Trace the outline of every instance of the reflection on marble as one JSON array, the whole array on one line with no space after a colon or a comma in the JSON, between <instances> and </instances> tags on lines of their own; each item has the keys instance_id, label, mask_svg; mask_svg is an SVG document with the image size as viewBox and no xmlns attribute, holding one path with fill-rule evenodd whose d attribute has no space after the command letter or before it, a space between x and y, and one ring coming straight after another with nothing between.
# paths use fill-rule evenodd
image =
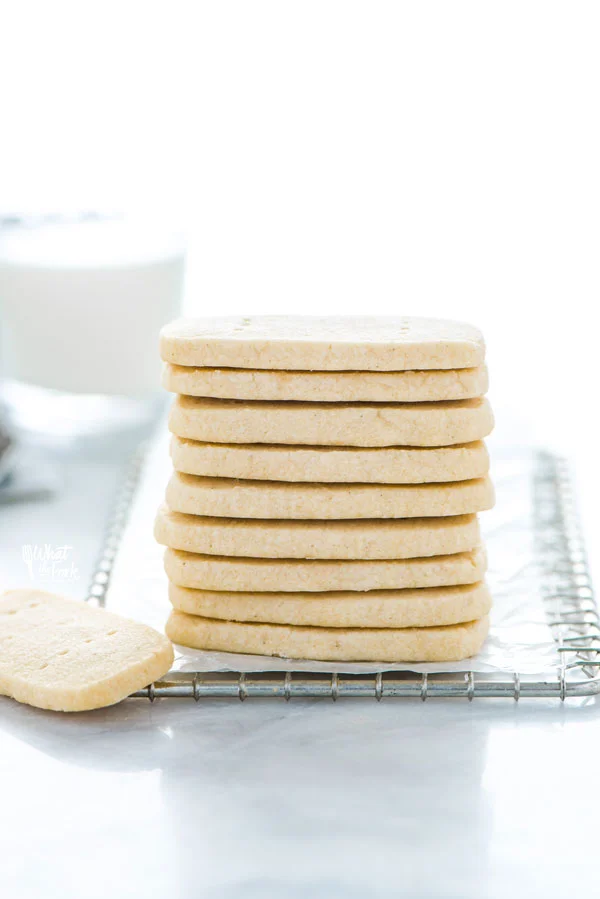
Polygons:
<instances>
[{"instance_id":1,"label":"reflection on marble","mask_svg":"<svg viewBox=\"0 0 600 899\"><path fill-rule=\"evenodd\" d=\"M594 804L586 785L600 777L587 765L565 767L566 759L575 757L584 734L600 727L596 703L503 702L355 700L269 701L130 701L112 709L76 716L61 716L22 707L6 699L0 701L0 762L4 786L1 882L9 896L103 897L115 888L118 896L227 897L363 897L396 895L474 899L505 896L518 876L524 895L558 895L552 890L568 883L562 853L547 853L559 819L574 805L580 815L592 815ZM593 835L582 832L569 843L581 865L582 886L593 872Z\"/></svg>"}]
</instances>

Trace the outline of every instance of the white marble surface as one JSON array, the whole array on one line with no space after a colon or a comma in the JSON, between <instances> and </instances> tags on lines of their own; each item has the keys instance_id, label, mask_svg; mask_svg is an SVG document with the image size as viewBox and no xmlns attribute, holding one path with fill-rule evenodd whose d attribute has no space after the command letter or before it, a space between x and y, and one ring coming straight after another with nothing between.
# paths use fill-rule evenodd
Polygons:
<instances>
[{"instance_id":1,"label":"white marble surface","mask_svg":"<svg viewBox=\"0 0 600 899\"><path fill-rule=\"evenodd\" d=\"M128 702L116 708L67 719L1 701L1 761L3 788L2 882L5 896L144 897L396 896L468 899L506 896L518 886L517 896L566 896L575 876L579 891L592 895L597 876L595 820L600 777L593 753L600 726L595 703L523 702L517 707L507 702L332 702L215 701L196 704L181 702Z\"/></svg>"}]
</instances>

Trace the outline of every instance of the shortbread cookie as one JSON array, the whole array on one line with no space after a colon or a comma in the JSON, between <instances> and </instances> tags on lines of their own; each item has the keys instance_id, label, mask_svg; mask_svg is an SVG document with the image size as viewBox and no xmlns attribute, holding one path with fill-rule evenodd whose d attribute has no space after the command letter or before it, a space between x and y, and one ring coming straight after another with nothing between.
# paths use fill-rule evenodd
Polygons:
<instances>
[{"instance_id":1,"label":"shortbread cookie","mask_svg":"<svg viewBox=\"0 0 600 899\"><path fill-rule=\"evenodd\" d=\"M309 659L332 661L428 662L458 661L475 655L480 649L488 633L489 621L487 616L476 621L442 627L387 629L300 627L272 624L241 623L193 616L172 610L165 631L174 642L197 649L266 655L297 659Z\"/></svg>"},{"instance_id":2,"label":"shortbread cookie","mask_svg":"<svg viewBox=\"0 0 600 899\"><path fill-rule=\"evenodd\" d=\"M396 628L442 626L475 620L487 615L491 607L491 597L487 586L482 582L468 585L410 590L382 590L363 593L350 592L298 593L242 593L195 590L170 584L169 597L174 608L189 614L224 620L339 628Z\"/></svg>"},{"instance_id":3,"label":"shortbread cookie","mask_svg":"<svg viewBox=\"0 0 600 899\"><path fill-rule=\"evenodd\" d=\"M453 483L396 485L378 484L317 484L238 480L227 478L206 478L174 472L166 489L166 500L172 510L193 515L238 518L277 519L318 519L322 520L439 517L477 513L491 508L494 503L494 490L490 477Z\"/></svg>"},{"instance_id":4,"label":"shortbread cookie","mask_svg":"<svg viewBox=\"0 0 600 899\"><path fill-rule=\"evenodd\" d=\"M258 316L249 318L222 318L178 319L162 329L160 343L161 355L164 361L182 366L223 367L276 370L334 371L338 370L387 371L471 368L483 364L485 352L483 337L476 328L460 322L422 318L392 317L331 317Z\"/></svg>"},{"instance_id":5,"label":"shortbread cookie","mask_svg":"<svg viewBox=\"0 0 600 899\"><path fill-rule=\"evenodd\" d=\"M486 398L435 403L391 404L299 403L223 400L178 396L171 409L169 423L171 431L179 437L213 443L253 443L381 447L386 446L446 446L471 442L486 437L493 428L493 414Z\"/></svg>"},{"instance_id":6,"label":"shortbread cookie","mask_svg":"<svg viewBox=\"0 0 600 899\"><path fill-rule=\"evenodd\" d=\"M84 603L34 589L10 590L0 597L0 693L33 706L60 711L83 711L111 705L160 678L168 671L173 661L173 650L169 641L150 627Z\"/></svg>"},{"instance_id":7,"label":"shortbread cookie","mask_svg":"<svg viewBox=\"0 0 600 899\"><path fill-rule=\"evenodd\" d=\"M296 482L403 483L422 483L459 481L484 477L489 472L489 456L483 441L440 448L397 448L316 447L252 444L226 444L202 443L173 436L171 442L171 455L174 468L182 472L201 476Z\"/></svg>"},{"instance_id":8,"label":"shortbread cookie","mask_svg":"<svg viewBox=\"0 0 600 899\"><path fill-rule=\"evenodd\" d=\"M165 570L170 580L177 585L204 590L243 592L292 592L393 590L445 586L474 583L483 579L487 563L483 548L479 547L471 551L450 555L398 560L341 561L264 559L203 555L168 549L165 553Z\"/></svg>"},{"instance_id":9,"label":"shortbread cookie","mask_svg":"<svg viewBox=\"0 0 600 899\"><path fill-rule=\"evenodd\" d=\"M157 542L171 548L201 554L266 558L333 559L393 559L421 557L456 553L472 549L480 543L479 525L475 515L451 516L443 518L426 518L383 520L314 521L296 520L260 520L201 516L177 513L163 505L158 512L153 533Z\"/></svg>"},{"instance_id":10,"label":"shortbread cookie","mask_svg":"<svg viewBox=\"0 0 600 899\"><path fill-rule=\"evenodd\" d=\"M298 372L239 369L219 369L186 367L166 364L163 371L162 386L170 392L199 397L272 401L347 402L367 401L384 402L418 402L468 399L484 395L488 388L488 376L486 366L454 370L382 372Z\"/></svg>"}]
</instances>

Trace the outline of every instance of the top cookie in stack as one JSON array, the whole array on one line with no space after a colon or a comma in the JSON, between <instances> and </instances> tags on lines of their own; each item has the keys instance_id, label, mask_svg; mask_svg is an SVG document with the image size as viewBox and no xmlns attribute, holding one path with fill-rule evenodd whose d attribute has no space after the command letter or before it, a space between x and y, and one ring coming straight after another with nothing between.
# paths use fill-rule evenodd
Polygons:
<instances>
[{"instance_id":1,"label":"top cookie in stack","mask_svg":"<svg viewBox=\"0 0 600 899\"><path fill-rule=\"evenodd\" d=\"M156 539L167 545L166 564L174 607L167 630L174 641L204 648L326 659L430 660L464 658L477 650L485 636L490 599L482 582L485 563L475 514L494 503L483 439L492 430L493 416L484 395L487 389L484 340L476 329L456 322L410 318L273 318L179 320L163 329L161 340L165 388L179 394L171 410L173 476L156 523Z\"/></svg>"}]
</instances>

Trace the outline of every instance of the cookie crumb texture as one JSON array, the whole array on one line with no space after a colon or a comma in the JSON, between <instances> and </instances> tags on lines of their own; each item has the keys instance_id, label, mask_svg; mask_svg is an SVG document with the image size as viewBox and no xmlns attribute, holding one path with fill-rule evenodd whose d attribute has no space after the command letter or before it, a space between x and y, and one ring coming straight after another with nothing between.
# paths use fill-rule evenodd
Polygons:
<instances>
[{"instance_id":1,"label":"cookie crumb texture","mask_svg":"<svg viewBox=\"0 0 600 899\"><path fill-rule=\"evenodd\" d=\"M408 628L403 629L299 627L269 624L244 623L203 618L174 610L169 617L166 630L174 642L200 649L276 656L288 658L330 661L395 661L418 662L457 661L474 656L480 649L489 631L489 619L487 615L475 621L442 627Z\"/></svg>"},{"instance_id":2,"label":"cookie crumb texture","mask_svg":"<svg viewBox=\"0 0 600 899\"><path fill-rule=\"evenodd\" d=\"M317 484L238 480L227 478L206 478L174 472L166 490L167 503L173 511L199 516L258 519L304 519L331 520L354 519L405 519L425 517L458 516L492 509L495 497L493 486L489 477L474 480L443 484L380 485L376 484Z\"/></svg>"},{"instance_id":3,"label":"cookie crumb texture","mask_svg":"<svg viewBox=\"0 0 600 899\"><path fill-rule=\"evenodd\" d=\"M165 570L170 582L180 586L204 590L243 592L300 592L393 590L448 586L475 583L483 579L487 566L487 558L482 546L467 552L413 559L387 560L319 560L272 559L212 556L167 549L164 556Z\"/></svg>"},{"instance_id":4,"label":"cookie crumb texture","mask_svg":"<svg viewBox=\"0 0 600 899\"><path fill-rule=\"evenodd\" d=\"M185 367L165 364L161 383L166 390L178 394L201 397L244 400L334 402L414 402L469 399L484 395L488 388L488 375L485 366L454 370L379 372L346 371L342 372L271 371L251 369Z\"/></svg>"},{"instance_id":5,"label":"cookie crumb texture","mask_svg":"<svg viewBox=\"0 0 600 899\"><path fill-rule=\"evenodd\" d=\"M65 712L90 710L112 705L163 676L173 664L173 649L168 639L150 627L78 601L38 590L22 589L10 591L0 596L0 693L35 707Z\"/></svg>"},{"instance_id":6,"label":"cookie crumb texture","mask_svg":"<svg viewBox=\"0 0 600 899\"><path fill-rule=\"evenodd\" d=\"M184 473L202 476L290 482L355 483L439 483L483 478L489 471L489 454L482 441L448 447L426 448L397 447L379 448L288 446L284 445L204 443L172 436L171 455L174 469Z\"/></svg>"},{"instance_id":7,"label":"cookie crumb texture","mask_svg":"<svg viewBox=\"0 0 600 899\"><path fill-rule=\"evenodd\" d=\"M164 505L159 509L155 522L154 534L157 542L171 548L193 553L234 557L322 559L396 559L456 553L473 549L481 542L477 518L474 514L433 518L334 521L225 518L184 514L173 511Z\"/></svg>"},{"instance_id":8,"label":"cookie crumb texture","mask_svg":"<svg viewBox=\"0 0 600 899\"><path fill-rule=\"evenodd\" d=\"M252 369L318 371L389 371L473 368L483 364L485 353L484 340L479 330L468 324L446 320L409 317L361 317L258 316L254 317L209 317L198 319L178 319L162 329L160 343L161 358L166 362L183 366L248 368Z\"/></svg>"},{"instance_id":9,"label":"cookie crumb texture","mask_svg":"<svg viewBox=\"0 0 600 899\"><path fill-rule=\"evenodd\" d=\"M340 591L336 592L298 593L272 592L252 593L196 590L169 584L169 599L176 610L204 618L253 623L263 623L336 628L398 628L442 626L473 621L483 617L489 613L491 606L491 596L484 582L454 586L405 590L378 590L363 592Z\"/></svg>"},{"instance_id":10,"label":"cookie crumb texture","mask_svg":"<svg viewBox=\"0 0 600 899\"><path fill-rule=\"evenodd\" d=\"M169 424L171 432L179 437L209 443L276 444L297 444L313 446L405 447L444 447L481 440L493 430L494 420L487 398L433 403L395 404L297 403L203 399L179 395L170 409Z\"/></svg>"}]
</instances>

